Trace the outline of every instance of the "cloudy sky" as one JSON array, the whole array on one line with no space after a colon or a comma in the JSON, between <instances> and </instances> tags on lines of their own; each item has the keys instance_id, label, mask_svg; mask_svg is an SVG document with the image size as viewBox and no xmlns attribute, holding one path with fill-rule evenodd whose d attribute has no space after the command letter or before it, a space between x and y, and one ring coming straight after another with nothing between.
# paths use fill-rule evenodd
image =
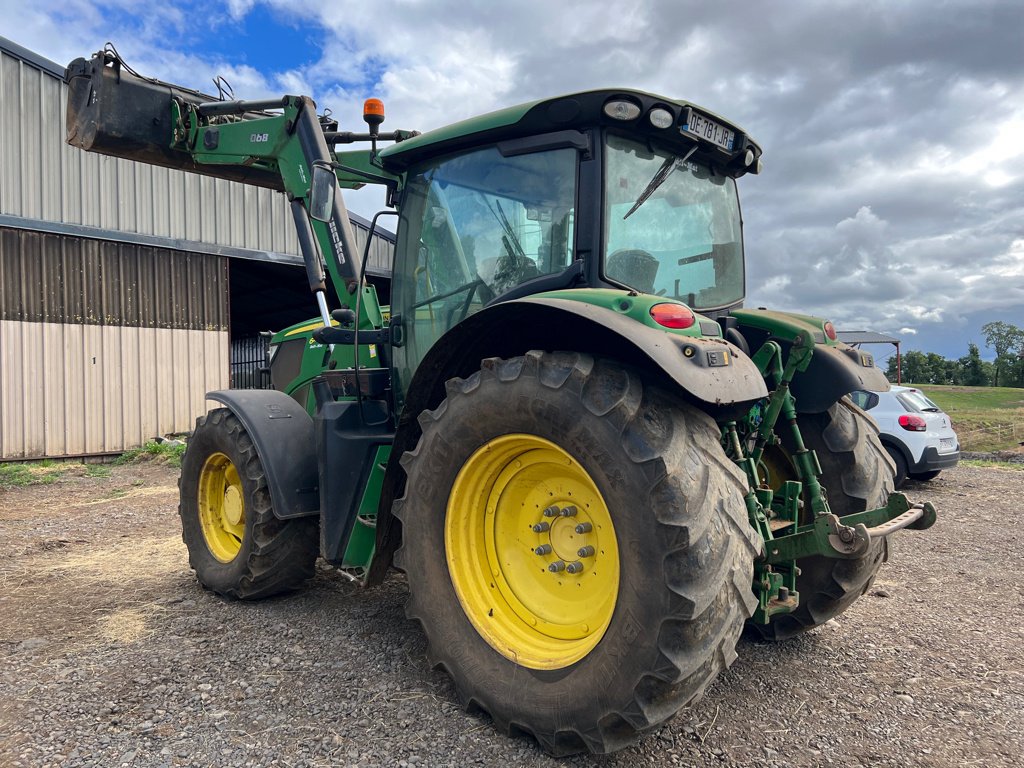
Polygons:
<instances>
[{"instance_id":1,"label":"cloudy sky","mask_svg":"<svg viewBox=\"0 0 1024 768\"><path fill-rule=\"evenodd\" d=\"M746 225L749 304L830 316L841 329L869 329L901 336L905 347L961 357L971 339L983 347L980 325L998 318L1024 327L1024 3L1014 0L712 3L671 0L564 1L406 0L167 0L158 4L133 0L0 1L2 35L59 63L91 53L110 40L139 72L210 91L213 76L224 75L241 99L305 91L352 129L360 129L360 102L371 95L385 99L389 126L424 130L502 106L591 87L628 86L694 101L741 124L764 147L765 172L740 181ZM353 210L369 215L378 201L364 197L349 202Z\"/></svg>"}]
</instances>

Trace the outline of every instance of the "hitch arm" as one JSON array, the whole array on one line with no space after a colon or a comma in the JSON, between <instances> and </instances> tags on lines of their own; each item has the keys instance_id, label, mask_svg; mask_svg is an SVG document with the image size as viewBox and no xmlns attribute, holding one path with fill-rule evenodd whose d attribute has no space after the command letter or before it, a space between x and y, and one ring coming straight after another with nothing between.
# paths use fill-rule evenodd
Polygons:
<instances>
[{"instance_id":1,"label":"hitch arm","mask_svg":"<svg viewBox=\"0 0 1024 768\"><path fill-rule=\"evenodd\" d=\"M885 507L865 511L840 518L831 513L818 516L813 523L800 527L795 533L775 538L767 543L766 559L767 563L780 563L814 555L820 555L841 559L854 559L861 556L868 548L873 540L885 537L904 528L922 530L930 527L936 522L936 511L930 502L911 504L903 493L891 493Z\"/></svg>"}]
</instances>

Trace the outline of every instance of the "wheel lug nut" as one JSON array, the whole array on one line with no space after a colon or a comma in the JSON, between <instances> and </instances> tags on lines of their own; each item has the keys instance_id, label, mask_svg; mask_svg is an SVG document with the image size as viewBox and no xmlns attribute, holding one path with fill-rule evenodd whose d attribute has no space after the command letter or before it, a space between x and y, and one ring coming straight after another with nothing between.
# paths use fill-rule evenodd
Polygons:
<instances>
[{"instance_id":1,"label":"wheel lug nut","mask_svg":"<svg viewBox=\"0 0 1024 768\"><path fill-rule=\"evenodd\" d=\"M595 552L595 548L593 546L587 545L578 549L577 555L582 558L590 557L594 556Z\"/></svg>"},{"instance_id":2,"label":"wheel lug nut","mask_svg":"<svg viewBox=\"0 0 1024 768\"><path fill-rule=\"evenodd\" d=\"M574 506L569 506L562 509L560 513L562 517L572 517L576 516L577 512L577 508Z\"/></svg>"},{"instance_id":3,"label":"wheel lug nut","mask_svg":"<svg viewBox=\"0 0 1024 768\"><path fill-rule=\"evenodd\" d=\"M539 556L543 556L551 553L552 549L551 544L541 544L534 549L534 553Z\"/></svg>"},{"instance_id":4,"label":"wheel lug nut","mask_svg":"<svg viewBox=\"0 0 1024 768\"><path fill-rule=\"evenodd\" d=\"M543 515L546 517L555 517L559 515L560 511L558 507L553 505L543 510Z\"/></svg>"},{"instance_id":5,"label":"wheel lug nut","mask_svg":"<svg viewBox=\"0 0 1024 768\"><path fill-rule=\"evenodd\" d=\"M575 526L575 532L578 534L583 534L591 532L593 527L591 523L587 522L581 522Z\"/></svg>"},{"instance_id":6,"label":"wheel lug nut","mask_svg":"<svg viewBox=\"0 0 1024 768\"><path fill-rule=\"evenodd\" d=\"M544 520L533 525L532 528L533 532L538 533L542 533L548 531L550 528L550 524Z\"/></svg>"},{"instance_id":7,"label":"wheel lug nut","mask_svg":"<svg viewBox=\"0 0 1024 768\"><path fill-rule=\"evenodd\" d=\"M566 565L563 560L558 560L548 565L548 570L553 573L561 572L566 569Z\"/></svg>"},{"instance_id":8,"label":"wheel lug nut","mask_svg":"<svg viewBox=\"0 0 1024 768\"><path fill-rule=\"evenodd\" d=\"M583 571L584 567L582 563L578 561L570 562L566 567L566 571L571 574L577 574Z\"/></svg>"}]
</instances>

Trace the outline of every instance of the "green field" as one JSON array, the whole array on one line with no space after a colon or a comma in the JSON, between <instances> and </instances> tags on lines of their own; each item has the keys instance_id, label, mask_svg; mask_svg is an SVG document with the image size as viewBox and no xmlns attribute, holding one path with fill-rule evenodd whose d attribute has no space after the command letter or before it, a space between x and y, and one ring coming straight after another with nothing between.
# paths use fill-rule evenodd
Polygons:
<instances>
[{"instance_id":1,"label":"green field","mask_svg":"<svg viewBox=\"0 0 1024 768\"><path fill-rule=\"evenodd\" d=\"M953 386L906 384L923 391L951 417L963 450L982 451L1014 450L1024 439L1024 389L1018 388Z\"/></svg>"}]
</instances>

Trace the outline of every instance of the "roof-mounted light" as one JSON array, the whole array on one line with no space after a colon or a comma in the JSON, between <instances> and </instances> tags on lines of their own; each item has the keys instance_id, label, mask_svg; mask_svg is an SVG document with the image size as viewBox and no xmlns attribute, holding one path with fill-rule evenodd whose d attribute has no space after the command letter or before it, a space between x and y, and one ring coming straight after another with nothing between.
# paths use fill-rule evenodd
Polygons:
<instances>
[{"instance_id":1,"label":"roof-mounted light","mask_svg":"<svg viewBox=\"0 0 1024 768\"><path fill-rule=\"evenodd\" d=\"M364 103L364 110L363 119L368 124L371 134L376 135L380 124L385 120L385 115L384 104L380 99L374 98L367 98Z\"/></svg>"},{"instance_id":2,"label":"roof-mounted light","mask_svg":"<svg viewBox=\"0 0 1024 768\"><path fill-rule=\"evenodd\" d=\"M666 129L672 126L675 121L673 114L667 109L657 107L649 111L648 118L652 126L661 129Z\"/></svg>"},{"instance_id":3,"label":"roof-mounted light","mask_svg":"<svg viewBox=\"0 0 1024 768\"><path fill-rule=\"evenodd\" d=\"M754 162L755 156L753 150L750 148L748 148L744 156L744 165L749 166Z\"/></svg>"},{"instance_id":4,"label":"roof-mounted light","mask_svg":"<svg viewBox=\"0 0 1024 768\"><path fill-rule=\"evenodd\" d=\"M613 99L606 102L603 108L604 113L609 117L613 119L625 121L637 119L641 112L640 107L633 102L621 99Z\"/></svg>"}]
</instances>

